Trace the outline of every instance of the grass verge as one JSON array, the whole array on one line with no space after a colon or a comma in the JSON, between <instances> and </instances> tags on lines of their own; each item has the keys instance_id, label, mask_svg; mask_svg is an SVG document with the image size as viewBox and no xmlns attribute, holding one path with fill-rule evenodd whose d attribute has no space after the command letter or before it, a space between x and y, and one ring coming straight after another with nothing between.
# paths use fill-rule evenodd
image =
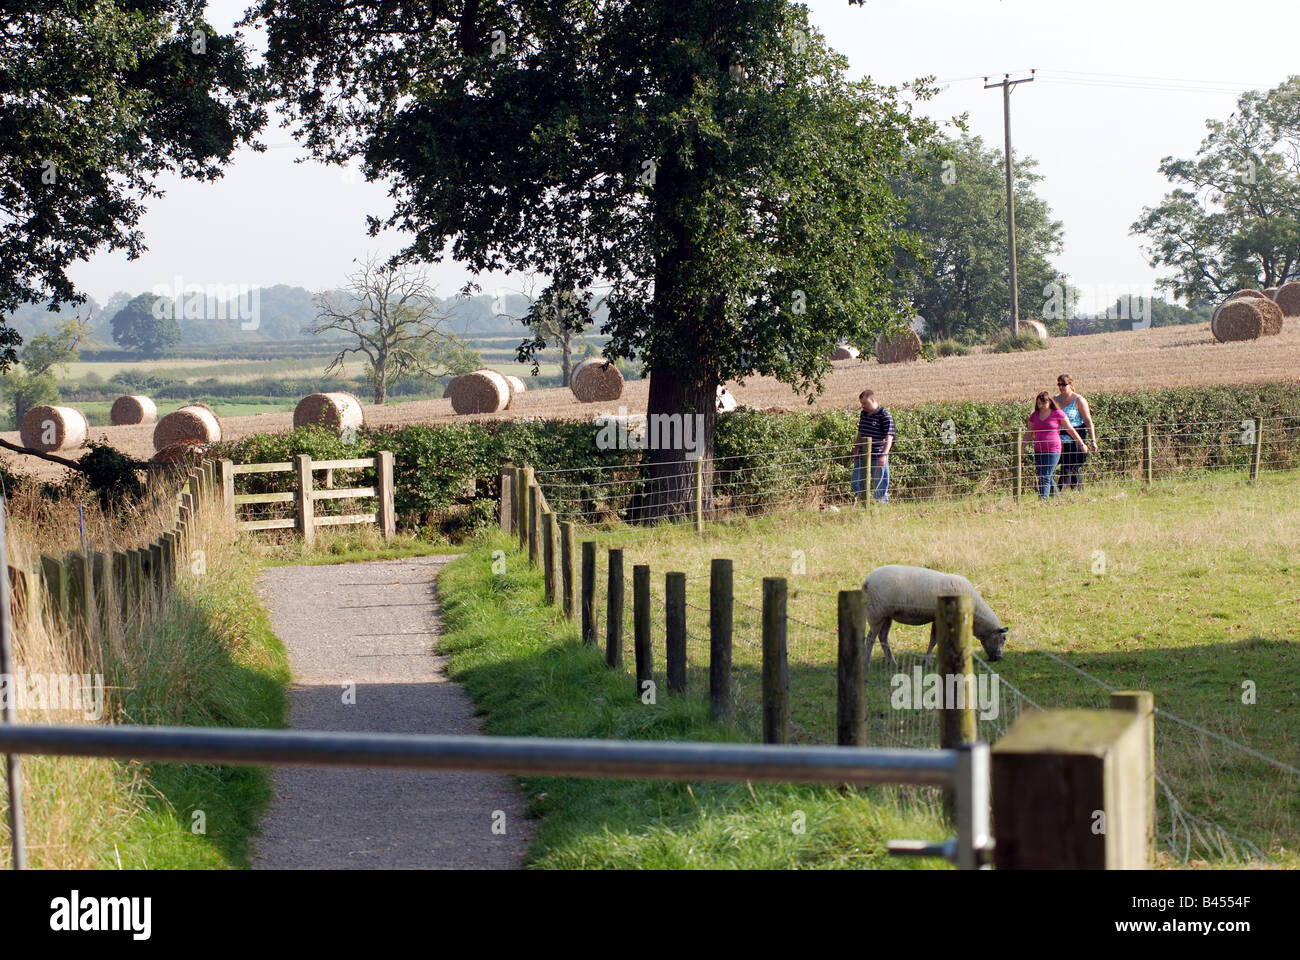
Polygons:
<instances>
[{"instance_id":1,"label":"grass verge","mask_svg":"<svg viewBox=\"0 0 1300 960\"><path fill-rule=\"evenodd\" d=\"M883 788L844 791L802 786L528 778L520 780L530 800L529 813L541 819L527 861L535 868L862 868L943 866L942 861L900 861L887 855L885 843L896 837L942 840L950 831L907 791ZM623 671L608 671L599 652L584 648L574 627L545 605L540 572L531 568L506 536L492 532L440 574L438 585L444 630L438 649L449 656L449 675L463 684L485 717L486 731L500 735L680 740L745 741L738 729L710 720L706 696L662 696L651 706L634 697L634 678Z\"/></svg>"}]
</instances>

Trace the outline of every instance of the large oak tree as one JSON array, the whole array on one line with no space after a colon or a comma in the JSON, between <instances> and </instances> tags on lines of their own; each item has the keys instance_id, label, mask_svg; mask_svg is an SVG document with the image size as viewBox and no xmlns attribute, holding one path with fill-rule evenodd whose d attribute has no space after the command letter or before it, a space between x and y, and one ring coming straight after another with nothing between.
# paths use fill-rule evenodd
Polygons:
<instances>
[{"instance_id":1,"label":"large oak tree","mask_svg":"<svg viewBox=\"0 0 1300 960\"><path fill-rule=\"evenodd\" d=\"M262 0L247 18L267 26L273 84L295 113L297 134L320 158L341 163L360 157L368 178L391 178L394 210L370 229L397 228L412 235L405 257L434 262L449 253L476 271L503 269L543 273L554 290L602 291L609 309L607 357L639 358L649 374L649 414L702 414L708 450L712 445L717 384L757 374L776 376L804 392L816 391L829 368L828 347L840 340L866 342L908 314L894 285L895 254L915 241L897 228L902 213L890 186L935 132L897 89L847 79L847 63L809 26L805 7L782 0L520 0ZM684 450L648 451L653 478L650 515L677 514L688 503L691 490Z\"/></svg>"},{"instance_id":2,"label":"large oak tree","mask_svg":"<svg viewBox=\"0 0 1300 960\"><path fill-rule=\"evenodd\" d=\"M1131 230L1145 238L1150 264L1173 271L1165 285L1176 298L1191 302L1213 301L1244 287L1273 287L1300 278L1300 76L1293 77L1268 92L1249 91L1239 97L1236 111L1226 120L1206 120L1207 134L1193 159L1164 158L1159 169L1175 187L1157 206L1145 209Z\"/></svg>"}]
</instances>

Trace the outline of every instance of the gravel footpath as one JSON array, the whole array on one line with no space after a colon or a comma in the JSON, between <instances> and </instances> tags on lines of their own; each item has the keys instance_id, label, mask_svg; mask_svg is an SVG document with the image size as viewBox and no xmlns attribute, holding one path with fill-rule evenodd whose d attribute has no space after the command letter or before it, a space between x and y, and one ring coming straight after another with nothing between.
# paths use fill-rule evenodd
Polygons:
<instances>
[{"instance_id":1,"label":"gravel footpath","mask_svg":"<svg viewBox=\"0 0 1300 960\"><path fill-rule=\"evenodd\" d=\"M439 625L434 583L439 569L454 557L434 556L342 565L271 568L262 574L257 589L287 650L294 679L290 694L290 727L297 729L470 735L481 731L469 697L445 676L444 659L432 651ZM524 800L507 776L363 769L284 767L275 770L274 799L256 844L255 869L511 869L519 867L532 829L523 816Z\"/></svg>"}]
</instances>

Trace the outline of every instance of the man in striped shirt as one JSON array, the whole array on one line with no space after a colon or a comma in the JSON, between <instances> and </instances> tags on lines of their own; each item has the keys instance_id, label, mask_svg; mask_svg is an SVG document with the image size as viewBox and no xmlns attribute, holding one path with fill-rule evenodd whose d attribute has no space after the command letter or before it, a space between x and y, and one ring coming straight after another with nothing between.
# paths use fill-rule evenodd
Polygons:
<instances>
[{"instance_id":1,"label":"man in striped shirt","mask_svg":"<svg viewBox=\"0 0 1300 960\"><path fill-rule=\"evenodd\" d=\"M868 389L862 391L858 398L862 409L854 449L854 467L852 487L856 499L861 497L864 490L863 475L863 457L867 438L871 439L871 459L869 475L873 499L883 503L888 503L889 468L888 459L895 437L895 425L891 414L877 402L872 391Z\"/></svg>"}]
</instances>

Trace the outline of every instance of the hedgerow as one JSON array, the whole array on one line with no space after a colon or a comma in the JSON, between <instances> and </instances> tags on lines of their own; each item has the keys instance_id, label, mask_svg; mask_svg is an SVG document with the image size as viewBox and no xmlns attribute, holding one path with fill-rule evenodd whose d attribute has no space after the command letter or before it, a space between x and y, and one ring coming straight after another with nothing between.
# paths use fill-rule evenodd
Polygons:
<instances>
[{"instance_id":1,"label":"hedgerow","mask_svg":"<svg viewBox=\"0 0 1300 960\"><path fill-rule=\"evenodd\" d=\"M386 449L395 453L396 510L403 526L462 534L492 521L492 510L481 501L498 496L502 463L528 464L539 470L563 469L567 497L595 504L610 481L639 478L640 450L601 450L595 444L600 427L590 421L518 420L363 429L347 440L317 429L258 435L217 446L216 454L240 462L286 461L301 453L317 459L367 457ZM1140 460L1143 424L1151 424L1157 440L1158 464L1179 470L1207 467L1245 469L1253 449L1241 441L1242 421L1258 418L1292 418L1288 423L1270 423L1264 433L1264 460L1276 467L1300 463L1300 393L1283 383L1089 395L1089 402L1103 443L1088 469L1108 472L1133 468ZM848 489L849 465L844 456L856 433L857 410L774 413L744 409L719 417L714 446L714 488L736 506L756 506L772 499L772 490ZM898 435L891 460L891 497L961 495L1008 483L1015 465L1015 437L1031 409L1027 403L929 403L893 411ZM240 476L242 493L275 489L267 475Z\"/></svg>"}]
</instances>

